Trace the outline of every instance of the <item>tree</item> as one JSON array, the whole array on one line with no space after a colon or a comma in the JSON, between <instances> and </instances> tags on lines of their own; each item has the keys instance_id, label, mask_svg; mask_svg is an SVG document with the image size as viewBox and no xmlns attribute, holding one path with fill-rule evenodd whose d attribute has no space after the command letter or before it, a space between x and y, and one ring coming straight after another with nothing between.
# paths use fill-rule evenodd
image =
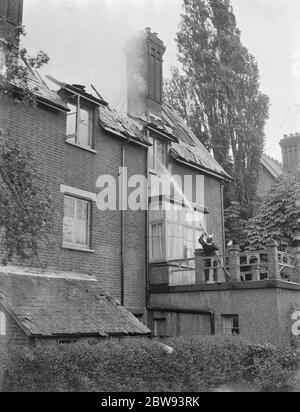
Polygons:
<instances>
[{"instance_id":1,"label":"tree","mask_svg":"<svg viewBox=\"0 0 300 412\"><path fill-rule=\"evenodd\" d=\"M283 175L274 185L260 207L258 214L250 220L246 227L246 233L247 245L252 248L259 248L264 245L270 240L275 240L279 242L281 248L284 249L292 244L300 235L300 169L292 174Z\"/></svg>"},{"instance_id":2,"label":"tree","mask_svg":"<svg viewBox=\"0 0 300 412\"><path fill-rule=\"evenodd\" d=\"M226 209L224 214L225 220L225 233L226 245L230 240L235 244L239 245L243 244L245 237L245 228L247 221L241 217L241 205L237 202L232 202L230 206Z\"/></svg>"},{"instance_id":3,"label":"tree","mask_svg":"<svg viewBox=\"0 0 300 412\"><path fill-rule=\"evenodd\" d=\"M240 34L229 0L183 0L183 10L180 29L177 38L179 59L183 69L173 68L171 78L166 82L165 89L166 101L175 107L207 149L212 151L216 159L233 178L234 182L225 191L225 207L229 207L232 201L240 203L240 219L246 219L252 216L258 177L260 159L264 145L264 127L268 114L269 102L268 97L259 91L259 72L255 59L241 43Z\"/></svg>"},{"instance_id":4,"label":"tree","mask_svg":"<svg viewBox=\"0 0 300 412\"><path fill-rule=\"evenodd\" d=\"M2 51L5 56L4 66L1 70L0 77L0 89L2 93L13 96L24 104L36 105L36 93L37 89L30 84L30 76L33 70L40 68L49 62L49 57L45 52L39 51L36 56L30 56L25 48L19 47L20 37L26 35L25 28L24 26L18 26L14 32L14 34L9 37Z\"/></svg>"},{"instance_id":5,"label":"tree","mask_svg":"<svg viewBox=\"0 0 300 412\"><path fill-rule=\"evenodd\" d=\"M35 165L34 153L26 146L20 136L19 138L9 130L0 130L0 220L1 242L1 253L2 263L6 264L15 258L24 261L38 256L38 243L41 239L45 239L51 230L51 197L44 185ZM7 43L5 52L6 56L5 67L0 77L0 94L12 96L22 104L36 104L36 90L30 86L30 71L40 67L48 61L47 55L40 51L36 57L28 57L26 49L19 49L15 47L16 42L12 39ZM16 37L25 32L23 28L19 28L16 33Z\"/></svg>"}]
</instances>

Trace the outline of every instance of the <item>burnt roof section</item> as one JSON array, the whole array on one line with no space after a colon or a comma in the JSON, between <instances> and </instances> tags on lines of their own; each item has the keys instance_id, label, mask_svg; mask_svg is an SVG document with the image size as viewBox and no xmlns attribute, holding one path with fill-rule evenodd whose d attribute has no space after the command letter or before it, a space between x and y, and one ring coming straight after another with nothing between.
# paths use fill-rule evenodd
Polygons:
<instances>
[{"instance_id":1,"label":"burnt roof section","mask_svg":"<svg viewBox=\"0 0 300 412\"><path fill-rule=\"evenodd\" d=\"M162 117L168 126L173 130L174 134L178 141L178 143L174 142L171 143L171 154L175 160L182 160L190 164L200 168L209 173L209 171L223 179L232 179L208 151L182 119L169 105L163 104L162 109Z\"/></svg>"},{"instance_id":2,"label":"burnt roof section","mask_svg":"<svg viewBox=\"0 0 300 412\"><path fill-rule=\"evenodd\" d=\"M263 154L261 158L261 165L276 179L280 177L281 175L286 174L286 172L283 166L280 162L265 154Z\"/></svg>"},{"instance_id":3,"label":"burnt roof section","mask_svg":"<svg viewBox=\"0 0 300 412\"><path fill-rule=\"evenodd\" d=\"M47 103L62 110L67 111L68 107L66 103L62 100L58 93L49 89L49 88L46 84L41 78L38 73L31 68L29 68L28 73L28 86L30 90L34 91L36 96L37 100L47 104Z\"/></svg>"},{"instance_id":4,"label":"burnt roof section","mask_svg":"<svg viewBox=\"0 0 300 412\"><path fill-rule=\"evenodd\" d=\"M78 95L78 94L90 102L96 104L96 105L107 106L108 104L97 91L97 97L93 94L87 92L86 90L86 86L79 84L70 84L56 80L55 78L47 75L46 77L52 82L56 84L56 85L60 87L60 90L56 94L60 95L62 91L66 91L67 93L72 95L73 94Z\"/></svg>"},{"instance_id":5,"label":"burnt roof section","mask_svg":"<svg viewBox=\"0 0 300 412\"><path fill-rule=\"evenodd\" d=\"M109 107L100 107L99 110L99 118L100 124L106 131L117 134L124 138L129 138L135 141L148 145L150 144L148 140L144 129L144 125L136 120L126 115L122 115Z\"/></svg>"},{"instance_id":6,"label":"burnt roof section","mask_svg":"<svg viewBox=\"0 0 300 412\"><path fill-rule=\"evenodd\" d=\"M200 168L205 172L216 175L222 179L232 179L202 144L188 127L183 120L169 105L162 104L162 115L161 120L151 116L149 124L145 119L136 119L126 115L122 115L113 110L108 107L105 108L101 107L99 111L99 118L101 126L106 130L117 134L125 138L130 138L145 144L150 144L147 138L144 130L146 127L163 135L171 140L171 155L176 160L181 160L186 162L193 166Z\"/></svg>"},{"instance_id":7,"label":"burnt roof section","mask_svg":"<svg viewBox=\"0 0 300 412\"><path fill-rule=\"evenodd\" d=\"M37 337L82 336L96 336L105 337L117 335L148 335L151 331L131 313L119 304L117 300L109 296L100 289L98 281L92 280L56 278L43 276L22 275L11 273L0 273L0 302L28 336Z\"/></svg>"}]
</instances>

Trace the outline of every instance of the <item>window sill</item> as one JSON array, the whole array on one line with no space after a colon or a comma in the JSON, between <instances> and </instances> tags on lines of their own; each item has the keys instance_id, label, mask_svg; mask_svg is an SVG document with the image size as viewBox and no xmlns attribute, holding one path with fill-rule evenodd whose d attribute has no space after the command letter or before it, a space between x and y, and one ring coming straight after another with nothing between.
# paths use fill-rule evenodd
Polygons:
<instances>
[{"instance_id":1,"label":"window sill","mask_svg":"<svg viewBox=\"0 0 300 412\"><path fill-rule=\"evenodd\" d=\"M81 247L83 246L68 244L63 244L62 247L64 249L80 251L90 253L95 253L95 250L94 250L87 248Z\"/></svg>"},{"instance_id":2,"label":"window sill","mask_svg":"<svg viewBox=\"0 0 300 412\"><path fill-rule=\"evenodd\" d=\"M82 146L76 143L71 142L67 140L65 142L70 145L74 146L81 149L92 153L97 154L97 151L88 147Z\"/></svg>"}]
</instances>

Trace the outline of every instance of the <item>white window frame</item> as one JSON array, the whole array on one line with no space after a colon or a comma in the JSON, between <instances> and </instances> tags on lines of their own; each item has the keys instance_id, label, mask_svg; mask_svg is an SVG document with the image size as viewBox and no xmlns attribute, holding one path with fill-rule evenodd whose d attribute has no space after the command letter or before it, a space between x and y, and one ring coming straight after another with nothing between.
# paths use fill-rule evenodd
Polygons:
<instances>
[{"instance_id":1,"label":"white window frame","mask_svg":"<svg viewBox=\"0 0 300 412\"><path fill-rule=\"evenodd\" d=\"M153 151L152 152L152 156L153 164L150 164L150 154L149 157L149 163L148 168L151 174L164 174L159 170L158 163L156 150L157 152L157 141L158 141L162 144L164 148L164 152L163 154L164 160L163 165L167 170L168 166L167 156L168 150L168 142L162 139L160 139L156 137L150 136L150 141L152 144L151 148L148 149Z\"/></svg>"},{"instance_id":2,"label":"white window frame","mask_svg":"<svg viewBox=\"0 0 300 412\"><path fill-rule=\"evenodd\" d=\"M173 261L173 260L189 258L184 255L184 247L185 241L184 232L184 228L193 229L193 235L195 248L201 248L201 246L198 242L200 235L201 228L197 226L197 223L189 224L182 219L182 214L183 216L182 210L188 211L189 211L187 207L183 207L180 211L179 216L181 216L181 220L178 221L170 219L168 211L164 210L155 210L154 208L154 213L152 215L151 204L150 202L149 219L149 262L152 263ZM168 244L169 240L168 231L168 224L177 224L181 226L182 233L180 237L181 241L181 245L182 255L177 257L172 257L168 256ZM157 225L162 223L162 232L163 256L159 257L157 256L153 256L152 238L151 235L153 225ZM204 219L203 226L205 230L207 225L206 220L206 215L202 207L194 205L194 212L199 212L203 214ZM165 197L161 202L168 201ZM191 255L190 258L194 258Z\"/></svg>"},{"instance_id":3,"label":"white window frame","mask_svg":"<svg viewBox=\"0 0 300 412\"><path fill-rule=\"evenodd\" d=\"M2 311L0 311L0 336L6 336L7 332L6 327L6 314Z\"/></svg>"},{"instance_id":4,"label":"white window frame","mask_svg":"<svg viewBox=\"0 0 300 412\"><path fill-rule=\"evenodd\" d=\"M94 109L85 103L85 99L79 95L77 95L76 105L72 102L69 102L69 104L76 108L75 132L75 133L69 135L67 134L68 130L68 117L72 115L72 113L67 113L66 134L66 142L93 151L94 135ZM82 144L80 140L80 125L81 121L80 116L80 111L81 109L88 112L88 144Z\"/></svg>"},{"instance_id":5,"label":"white window frame","mask_svg":"<svg viewBox=\"0 0 300 412\"><path fill-rule=\"evenodd\" d=\"M65 193L64 196L64 201L65 203L65 198L73 199L74 201L74 220L76 223L77 217L78 203L83 202L88 205L87 214L87 221L86 223L87 227L87 231L86 235L87 239L87 243L85 244L74 242L69 242L65 241L63 232L63 248L80 250L94 252L90 247L91 243L91 210L92 206L90 200L74 196L74 195ZM64 212L63 211L63 221L65 218ZM76 232L75 230L75 234L76 236Z\"/></svg>"},{"instance_id":6,"label":"white window frame","mask_svg":"<svg viewBox=\"0 0 300 412\"><path fill-rule=\"evenodd\" d=\"M226 335L239 335L240 331L240 328L239 315L233 314L235 315L222 315L222 321L223 333ZM236 317L238 321L238 327L234 327L233 322ZM234 333L234 329L237 329L236 333Z\"/></svg>"}]
</instances>

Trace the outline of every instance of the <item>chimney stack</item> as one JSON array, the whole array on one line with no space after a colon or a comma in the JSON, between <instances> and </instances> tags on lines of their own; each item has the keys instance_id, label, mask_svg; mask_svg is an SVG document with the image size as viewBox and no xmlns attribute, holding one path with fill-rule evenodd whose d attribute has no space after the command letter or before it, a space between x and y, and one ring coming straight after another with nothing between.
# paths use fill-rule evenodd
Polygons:
<instances>
[{"instance_id":1,"label":"chimney stack","mask_svg":"<svg viewBox=\"0 0 300 412\"><path fill-rule=\"evenodd\" d=\"M157 33L152 33L148 26L144 31L127 42L125 49L127 64L127 78L128 82L127 105L128 114L134 117L148 119L150 115L161 117L161 113L163 81L163 56L166 49L163 42L159 38Z\"/></svg>"},{"instance_id":2,"label":"chimney stack","mask_svg":"<svg viewBox=\"0 0 300 412\"><path fill-rule=\"evenodd\" d=\"M0 0L0 41L5 43L5 42L14 40L16 35L16 28L22 25L23 7L23 0ZM15 40L18 42L18 39Z\"/></svg>"},{"instance_id":3,"label":"chimney stack","mask_svg":"<svg viewBox=\"0 0 300 412\"><path fill-rule=\"evenodd\" d=\"M280 145L282 150L282 155L283 165L285 169L289 172L291 172L295 171L297 167L300 167L300 133L295 133L297 134L284 135L284 138L280 141Z\"/></svg>"}]
</instances>

